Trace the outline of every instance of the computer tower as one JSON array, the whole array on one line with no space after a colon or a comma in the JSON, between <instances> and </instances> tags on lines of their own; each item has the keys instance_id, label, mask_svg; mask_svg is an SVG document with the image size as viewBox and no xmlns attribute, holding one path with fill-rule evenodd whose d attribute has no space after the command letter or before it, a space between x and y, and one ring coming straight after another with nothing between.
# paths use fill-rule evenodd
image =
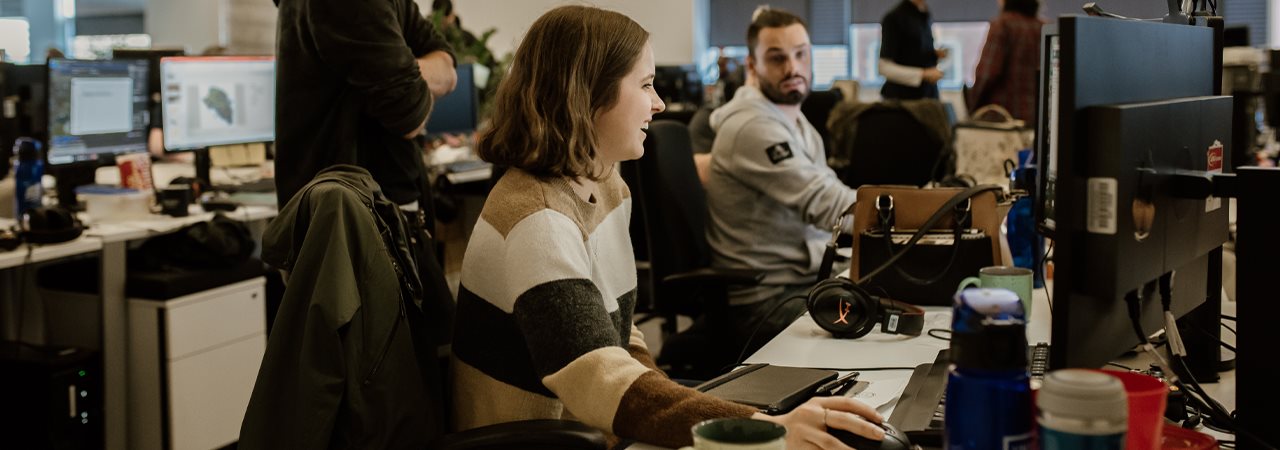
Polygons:
<instances>
[{"instance_id":1,"label":"computer tower","mask_svg":"<svg viewBox=\"0 0 1280 450\"><path fill-rule=\"evenodd\" d=\"M101 378L101 360L97 352L71 347L47 347L4 341L0 346L0 446L18 449L97 449L103 446L103 416Z\"/></svg>"}]
</instances>

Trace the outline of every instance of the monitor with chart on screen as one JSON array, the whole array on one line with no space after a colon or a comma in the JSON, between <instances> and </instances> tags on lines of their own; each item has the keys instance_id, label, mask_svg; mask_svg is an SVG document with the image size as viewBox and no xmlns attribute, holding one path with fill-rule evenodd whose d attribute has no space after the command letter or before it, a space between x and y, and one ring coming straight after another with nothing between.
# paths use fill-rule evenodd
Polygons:
<instances>
[{"instance_id":1,"label":"monitor with chart on screen","mask_svg":"<svg viewBox=\"0 0 1280 450\"><path fill-rule=\"evenodd\" d=\"M161 59L164 146L167 151L196 150L218 145L269 142L274 140L275 63L272 57L172 57Z\"/></svg>"}]
</instances>

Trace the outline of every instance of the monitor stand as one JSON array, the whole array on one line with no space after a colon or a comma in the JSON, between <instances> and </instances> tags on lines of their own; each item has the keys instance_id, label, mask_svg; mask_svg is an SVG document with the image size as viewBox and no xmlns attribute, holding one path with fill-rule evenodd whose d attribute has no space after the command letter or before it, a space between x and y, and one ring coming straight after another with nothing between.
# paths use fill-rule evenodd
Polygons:
<instances>
[{"instance_id":1,"label":"monitor stand","mask_svg":"<svg viewBox=\"0 0 1280 450\"><path fill-rule=\"evenodd\" d=\"M98 164L94 163L76 163L54 167L50 170L56 181L56 191L59 206L75 211L84 210L77 200L75 191L77 187L94 183Z\"/></svg>"},{"instance_id":2,"label":"monitor stand","mask_svg":"<svg viewBox=\"0 0 1280 450\"><path fill-rule=\"evenodd\" d=\"M202 191L212 190L213 185L211 181L210 170L211 172L211 161L209 148L205 147L194 151L194 161L196 173L196 178L202 187Z\"/></svg>"}]
</instances>

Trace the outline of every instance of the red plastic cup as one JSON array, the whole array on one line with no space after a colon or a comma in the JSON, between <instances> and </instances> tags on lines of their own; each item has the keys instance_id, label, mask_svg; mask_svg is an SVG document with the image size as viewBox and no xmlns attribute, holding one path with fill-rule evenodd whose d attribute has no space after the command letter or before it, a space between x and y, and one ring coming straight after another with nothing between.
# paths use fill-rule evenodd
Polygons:
<instances>
[{"instance_id":1,"label":"red plastic cup","mask_svg":"<svg viewBox=\"0 0 1280 450\"><path fill-rule=\"evenodd\" d=\"M1163 381L1148 375L1124 371L1102 370L1102 372L1119 378L1124 386L1128 401L1128 428L1126 436L1126 450L1161 450L1164 424L1164 415L1167 404L1168 387Z\"/></svg>"}]
</instances>

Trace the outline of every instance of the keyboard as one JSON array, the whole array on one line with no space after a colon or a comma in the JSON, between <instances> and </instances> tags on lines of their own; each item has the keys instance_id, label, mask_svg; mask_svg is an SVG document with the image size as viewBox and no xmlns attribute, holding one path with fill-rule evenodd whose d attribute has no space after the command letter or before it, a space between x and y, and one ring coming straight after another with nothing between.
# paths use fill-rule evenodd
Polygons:
<instances>
[{"instance_id":1,"label":"keyboard","mask_svg":"<svg viewBox=\"0 0 1280 450\"><path fill-rule=\"evenodd\" d=\"M260 179L237 184L219 185L214 186L216 190L233 193L245 192L252 193L262 193L273 192L276 190L274 178L260 178Z\"/></svg>"},{"instance_id":2,"label":"keyboard","mask_svg":"<svg viewBox=\"0 0 1280 450\"><path fill-rule=\"evenodd\" d=\"M945 350L940 352L934 363L918 366L913 373L890 419L890 423L904 431L921 430L943 430L945 418L945 389L949 359ZM1046 343L1038 343L1029 347L1029 369L1032 389L1039 389L1049 365L1050 345Z\"/></svg>"}]
</instances>

